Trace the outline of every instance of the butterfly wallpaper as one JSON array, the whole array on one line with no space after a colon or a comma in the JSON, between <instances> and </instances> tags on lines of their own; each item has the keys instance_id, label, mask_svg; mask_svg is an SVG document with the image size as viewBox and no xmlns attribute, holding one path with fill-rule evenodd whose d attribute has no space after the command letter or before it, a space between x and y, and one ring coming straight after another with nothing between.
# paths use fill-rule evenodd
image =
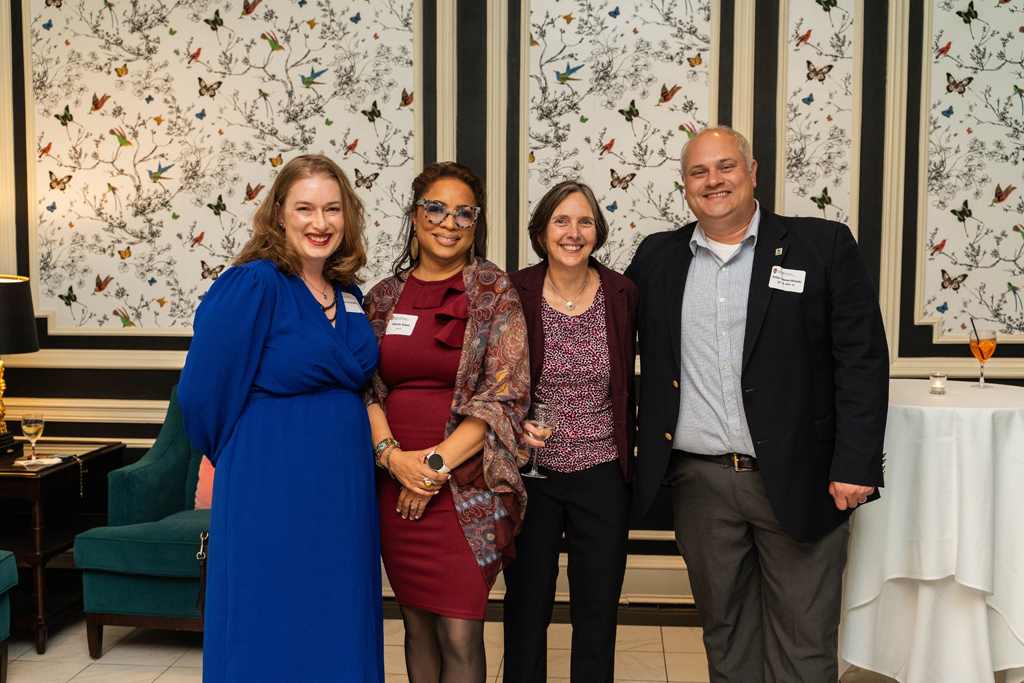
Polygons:
<instances>
[{"instance_id":1,"label":"butterfly wallpaper","mask_svg":"<svg viewBox=\"0 0 1024 683\"><path fill-rule=\"evenodd\" d=\"M927 170L921 182L927 189L927 209L919 256L924 275L919 281L918 301L924 324L939 319L941 335L964 341L971 329L971 318L1000 334L1000 341L1024 342L1024 209L1024 196L1016 188L1024 185L1024 68L1024 6L944 0L933 0L930 51L924 69L930 85L930 102L927 108Z\"/></svg>"},{"instance_id":2,"label":"butterfly wallpaper","mask_svg":"<svg viewBox=\"0 0 1024 683\"><path fill-rule=\"evenodd\" d=\"M784 198L777 211L794 216L815 216L850 224L850 207L856 200L851 194L852 159L854 30L856 20L854 0L790 0L787 32L788 70L779 76L785 80L786 113Z\"/></svg>"},{"instance_id":3,"label":"butterfly wallpaper","mask_svg":"<svg viewBox=\"0 0 1024 683\"><path fill-rule=\"evenodd\" d=\"M705 0L535 0L531 1L529 156L529 197L532 207L555 183L579 177L593 188L611 228L607 244L595 256L608 267L621 271L627 267L639 243L648 234L675 228L693 219L681 191L680 150L689 135L707 124L712 53L710 3ZM529 263L539 259L530 251Z\"/></svg>"},{"instance_id":4,"label":"butterfly wallpaper","mask_svg":"<svg viewBox=\"0 0 1024 683\"><path fill-rule=\"evenodd\" d=\"M364 273L368 286L385 276L392 259L413 174L413 0L176 0L32 0L31 30L35 134L30 150L37 160L37 236L39 308L56 310L57 328L109 328L137 332L177 328L187 335L200 300L249 237L250 219L283 163L301 154L323 153L343 167L366 206L370 264Z\"/></svg>"}]
</instances>

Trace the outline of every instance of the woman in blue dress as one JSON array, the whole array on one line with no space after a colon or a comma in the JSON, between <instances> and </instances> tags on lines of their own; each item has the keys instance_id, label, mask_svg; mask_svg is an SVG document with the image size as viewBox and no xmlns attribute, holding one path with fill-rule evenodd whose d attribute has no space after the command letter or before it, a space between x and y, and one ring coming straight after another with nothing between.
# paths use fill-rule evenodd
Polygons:
<instances>
[{"instance_id":1,"label":"woman in blue dress","mask_svg":"<svg viewBox=\"0 0 1024 683\"><path fill-rule=\"evenodd\" d=\"M337 164L323 156L301 156L284 165L254 219L253 235L229 269L213 284L196 314L194 335L178 389L187 436L216 466L210 531L204 642L204 682L383 681L382 609L377 502L374 495L374 461L366 409L358 392L375 371L379 349L362 307L357 272L365 263L363 206Z\"/></svg>"}]
</instances>

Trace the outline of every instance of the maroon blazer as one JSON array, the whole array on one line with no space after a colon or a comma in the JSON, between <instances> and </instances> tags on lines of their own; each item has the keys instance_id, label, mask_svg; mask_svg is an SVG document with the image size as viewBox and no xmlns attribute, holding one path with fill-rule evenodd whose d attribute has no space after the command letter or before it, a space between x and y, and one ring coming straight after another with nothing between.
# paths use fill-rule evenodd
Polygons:
<instances>
[{"instance_id":1,"label":"maroon blazer","mask_svg":"<svg viewBox=\"0 0 1024 683\"><path fill-rule=\"evenodd\" d=\"M635 362L636 316L638 301L638 289L634 283L623 275L607 268L591 257L589 263L598 271L605 294L607 337L610 359L610 375L614 430L620 464L626 481L632 481L634 467L634 449L636 437ZM548 264L547 259L536 265L508 275L519 293L526 321L530 352L531 387L535 388L538 384L543 366L545 345L541 309L544 281Z\"/></svg>"}]
</instances>

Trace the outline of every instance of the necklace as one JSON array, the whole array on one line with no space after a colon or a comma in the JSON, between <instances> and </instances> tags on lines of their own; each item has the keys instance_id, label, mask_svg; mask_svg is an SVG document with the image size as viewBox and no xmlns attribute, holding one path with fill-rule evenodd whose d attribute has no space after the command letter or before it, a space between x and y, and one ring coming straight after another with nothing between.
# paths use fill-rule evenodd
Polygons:
<instances>
[{"instance_id":1,"label":"necklace","mask_svg":"<svg viewBox=\"0 0 1024 683\"><path fill-rule=\"evenodd\" d=\"M300 279L312 290L319 291L325 301L327 297L326 289L322 290L315 288L307 281L300 272Z\"/></svg>"},{"instance_id":2,"label":"necklace","mask_svg":"<svg viewBox=\"0 0 1024 683\"><path fill-rule=\"evenodd\" d=\"M572 299L568 299L556 289L550 277L546 278L553 291L566 302L565 306L568 311L573 311L575 307L574 300L580 296L587 286L589 279L589 269L585 276L583 285Z\"/></svg>"}]
</instances>

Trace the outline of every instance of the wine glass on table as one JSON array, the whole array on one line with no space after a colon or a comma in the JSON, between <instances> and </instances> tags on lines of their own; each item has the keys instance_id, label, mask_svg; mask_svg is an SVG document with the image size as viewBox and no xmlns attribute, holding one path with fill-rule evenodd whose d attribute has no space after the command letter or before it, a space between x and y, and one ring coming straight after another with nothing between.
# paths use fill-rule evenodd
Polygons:
<instances>
[{"instance_id":1,"label":"wine glass on table","mask_svg":"<svg viewBox=\"0 0 1024 683\"><path fill-rule=\"evenodd\" d=\"M983 330L971 331L969 334L969 341L972 354L977 358L980 363L980 376L979 383L975 385L970 385L974 388L979 388L983 389L988 388L985 383L984 372L985 363L993 354L996 348L997 342L996 330Z\"/></svg>"},{"instance_id":2,"label":"wine glass on table","mask_svg":"<svg viewBox=\"0 0 1024 683\"><path fill-rule=\"evenodd\" d=\"M527 419L524 424L531 426L534 437L545 442L550 437L557 425L557 412L555 408L546 404L534 403L530 408ZM534 478L548 478L538 471L537 460L537 448L531 448L532 456L532 467L530 471L522 473L522 476Z\"/></svg>"},{"instance_id":3,"label":"wine glass on table","mask_svg":"<svg viewBox=\"0 0 1024 683\"><path fill-rule=\"evenodd\" d=\"M32 460L36 460L35 443L42 434L44 427L44 418L42 414L26 414L22 416L21 423L23 434L30 442L32 446Z\"/></svg>"}]
</instances>

